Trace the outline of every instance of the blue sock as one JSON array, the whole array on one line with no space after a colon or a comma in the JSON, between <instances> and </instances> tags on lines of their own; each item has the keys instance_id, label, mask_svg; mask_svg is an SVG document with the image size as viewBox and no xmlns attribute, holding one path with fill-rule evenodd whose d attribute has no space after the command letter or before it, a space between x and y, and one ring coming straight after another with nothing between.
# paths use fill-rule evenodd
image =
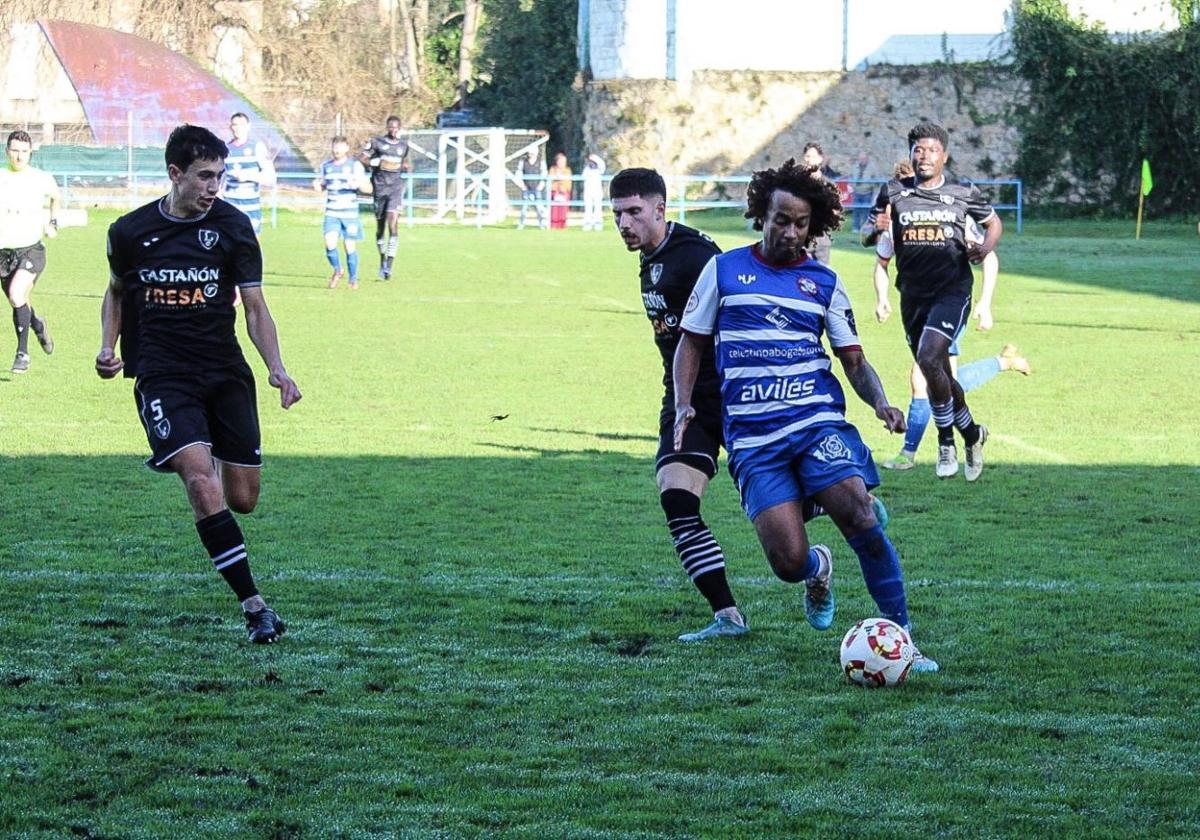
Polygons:
<instances>
[{"instance_id":1,"label":"blue sock","mask_svg":"<svg viewBox=\"0 0 1200 840\"><path fill-rule=\"evenodd\" d=\"M970 391L985 384L1001 372L1000 361L998 357L990 357L959 367L956 378L964 392Z\"/></svg>"},{"instance_id":2,"label":"blue sock","mask_svg":"<svg viewBox=\"0 0 1200 840\"><path fill-rule=\"evenodd\" d=\"M847 539L847 542L857 555L866 585L882 616L902 626L909 624L903 574L897 553L879 525Z\"/></svg>"},{"instance_id":3,"label":"blue sock","mask_svg":"<svg viewBox=\"0 0 1200 840\"><path fill-rule=\"evenodd\" d=\"M913 453L917 452L931 417L931 412L929 399L913 398L909 404L907 419L907 429L903 445L904 450Z\"/></svg>"},{"instance_id":4,"label":"blue sock","mask_svg":"<svg viewBox=\"0 0 1200 840\"><path fill-rule=\"evenodd\" d=\"M326 256L328 261L335 271L340 271L340 261L338 249L334 248L332 249L326 249Z\"/></svg>"},{"instance_id":5,"label":"blue sock","mask_svg":"<svg viewBox=\"0 0 1200 840\"><path fill-rule=\"evenodd\" d=\"M359 260L357 251L353 252L347 253L346 258L349 277L349 282L353 283L357 281L358 273L358 264Z\"/></svg>"}]
</instances>

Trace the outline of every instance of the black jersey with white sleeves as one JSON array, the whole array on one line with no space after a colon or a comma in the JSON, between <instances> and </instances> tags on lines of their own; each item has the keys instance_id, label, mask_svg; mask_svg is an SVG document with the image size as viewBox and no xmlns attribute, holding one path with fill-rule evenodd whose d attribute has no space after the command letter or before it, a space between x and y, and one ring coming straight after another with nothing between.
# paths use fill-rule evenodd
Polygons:
<instances>
[{"instance_id":1,"label":"black jersey with white sleeves","mask_svg":"<svg viewBox=\"0 0 1200 840\"><path fill-rule=\"evenodd\" d=\"M970 295L973 278L967 251L966 225L969 217L982 224L994 216L994 210L975 185L947 173L943 183L935 188L918 187L914 178L893 179L881 187L874 204L872 219L890 206L892 239L896 262L896 286L904 296L914 299L931 299L946 291Z\"/></svg>"},{"instance_id":2,"label":"black jersey with white sleeves","mask_svg":"<svg viewBox=\"0 0 1200 840\"><path fill-rule=\"evenodd\" d=\"M248 216L219 198L206 213L189 219L167 215L165 199L158 199L121 217L110 226L108 234L108 260L111 274L123 284L121 350L126 377L136 377L153 373L194 372L247 365L235 335L235 289L262 285L262 254Z\"/></svg>"},{"instance_id":3,"label":"black jersey with white sleeves","mask_svg":"<svg viewBox=\"0 0 1200 840\"><path fill-rule=\"evenodd\" d=\"M652 253L641 255L640 266L641 292L646 313L652 325L656 344L662 357L664 368L663 384L669 391L673 388L672 371L674 356L681 337L680 326L686 305L700 273L711 259L722 251L707 235L679 223L670 222L664 239ZM719 381L712 349L710 345L704 351L696 387L698 391L719 390Z\"/></svg>"}]
</instances>

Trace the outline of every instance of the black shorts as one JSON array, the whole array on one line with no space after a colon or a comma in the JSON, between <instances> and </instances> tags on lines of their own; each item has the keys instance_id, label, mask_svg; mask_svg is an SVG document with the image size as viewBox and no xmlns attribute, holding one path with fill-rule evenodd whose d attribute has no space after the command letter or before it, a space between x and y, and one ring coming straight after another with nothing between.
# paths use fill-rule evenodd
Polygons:
<instances>
[{"instance_id":1,"label":"black shorts","mask_svg":"<svg viewBox=\"0 0 1200 840\"><path fill-rule=\"evenodd\" d=\"M674 426L675 416L673 404L668 408L665 404L660 415L660 438L655 464L655 472L670 463L681 463L705 474L711 480L716 474L719 451L723 443L723 430L720 411L704 405L695 405L696 415L685 430L682 449L677 453L674 448Z\"/></svg>"},{"instance_id":2,"label":"black shorts","mask_svg":"<svg viewBox=\"0 0 1200 840\"><path fill-rule=\"evenodd\" d=\"M152 469L162 472L173 472L166 463L180 451L194 445L209 445L213 459L238 466L261 467L261 443L254 378L248 369L230 368L195 374L151 374L137 379L134 390L140 418L153 455L145 462Z\"/></svg>"},{"instance_id":3,"label":"black shorts","mask_svg":"<svg viewBox=\"0 0 1200 840\"><path fill-rule=\"evenodd\" d=\"M44 271L46 263L46 255L44 245L40 242L24 248L10 249L0 249L0 282L2 282L4 294L7 294L12 279L18 270L24 270L31 273L36 277Z\"/></svg>"},{"instance_id":4,"label":"black shorts","mask_svg":"<svg viewBox=\"0 0 1200 840\"><path fill-rule=\"evenodd\" d=\"M912 300L901 296L901 316L907 342L914 357L916 357L922 334L928 328L946 337L947 341L954 342L968 320L972 301L969 291L952 290L939 294L936 298Z\"/></svg>"},{"instance_id":5,"label":"black shorts","mask_svg":"<svg viewBox=\"0 0 1200 840\"><path fill-rule=\"evenodd\" d=\"M403 209L405 191L405 186L401 184L395 186L382 188L376 187L373 200L374 208L374 214L377 219L382 219L388 214L399 214Z\"/></svg>"}]
</instances>

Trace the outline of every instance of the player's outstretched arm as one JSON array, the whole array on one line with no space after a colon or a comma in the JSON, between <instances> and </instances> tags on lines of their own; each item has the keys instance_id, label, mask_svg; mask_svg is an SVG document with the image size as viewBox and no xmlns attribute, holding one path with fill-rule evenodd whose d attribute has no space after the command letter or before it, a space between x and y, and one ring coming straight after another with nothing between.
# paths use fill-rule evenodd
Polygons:
<instances>
[{"instance_id":1,"label":"player's outstretched arm","mask_svg":"<svg viewBox=\"0 0 1200 840\"><path fill-rule=\"evenodd\" d=\"M265 301L261 287L255 286L241 289L243 309L246 319L247 332L267 367L269 372L269 384L280 390L281 407L287 409L301 399L301 394L296 384L287 373L282 364L276 327Z\"/></svg>"},{"instance_id":2,"label":"player's outstretched arm","mask_svg":"<svg viewBox=\"0 0 1200 840\"><path fill-rule=\"evenodd\" d=\"M893 433L906 431L906 423L904 413L897 408L889 404L882 385L875 371L859 348L836 351L847 378L857 395L869 406L873 408L877 417L884 422L884 427Z\"/></svg>"},{"instance_id":3,"label":"player's outstretched arm","mask_svg":"<svg viewBox=\"0 0 1200 840\"><path fill-rule=\"evenodd\" d=\"M121 330L121 301L123 290L123 284L116 277L112 277L105 292L101 309L101 322L102 336L101 347L95 361L96 372L103 379L113 378L123 369L124 363L116 354L115 349Z\"/></svg>"},{"instance_id":4,"label":"player's outstretched arm","mask_svg":"<svg viewBox=\"0 0 1200 840\"><path fill-rule=\"evenodd\" d=\"M873 282L876 299L875 313L878 321L882 323L886 321L892 312L892 308L888 299L888 290L890 283L890 278L888 272L888 265L889 261L882 258L877 258L873 274Z\"/></svg>"},{"instance_id":5,"label":"player's outstretched arm","mask_svg":"<svg viewBox=\"0 0 1200 840\"><path fill-rule=\"evenodd\" d=\"M684 435L687 427L695 416L695 411L691 404L694 387L700 368L704 338L684 332L678 345L673 364L673 386L675 398L674 448L677 452L682 448Z\"/></svg>"}]
</instances>

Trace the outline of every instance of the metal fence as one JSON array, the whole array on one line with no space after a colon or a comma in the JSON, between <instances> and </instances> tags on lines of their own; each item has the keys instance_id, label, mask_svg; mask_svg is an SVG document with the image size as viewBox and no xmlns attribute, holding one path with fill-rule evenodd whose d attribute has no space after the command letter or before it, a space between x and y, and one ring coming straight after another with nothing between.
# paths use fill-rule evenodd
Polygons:
<instances>
[{"instance_id":1,"label":"metal fence","mask_svg":"<svg viewBox=\"0 0 1200 840\"><path fill-rule=\"evenodd\" d=\"M404 218L408 225L455 222L480 226L502 224L520 217L522 210L548 219L551 205L548 186L541 189L538 200L525 200L515 168L506 165L499 174L496 167L455 167L453 154L449 163L436 170L421 166L404 175L406 186ZM99 168L38 164L58 180L66 206L133 208L170 189L161 162L152 167L138 165L145 157L130 166ZM744 211L746 187L751 176L667 175L668 207L682 221L689 213L708 210ZM278 172L277 183L263 191L264 221L276 227L280 211L317 211L324 206L324 195L312 185L317 173L313 171ZM1020 180L975 180L997 211L1014 213L1017 233L1023 228L1023 185ZM844 206L857 229L873 203L873 196L885 179L838 179ZM572 197L567 203L569 225L581 225L584 207L581 175L574 175ZM361 204L370 206L371 197L364 197ZM611 175L602 179L606 187Z\"/></svg>"}]
</instances>

